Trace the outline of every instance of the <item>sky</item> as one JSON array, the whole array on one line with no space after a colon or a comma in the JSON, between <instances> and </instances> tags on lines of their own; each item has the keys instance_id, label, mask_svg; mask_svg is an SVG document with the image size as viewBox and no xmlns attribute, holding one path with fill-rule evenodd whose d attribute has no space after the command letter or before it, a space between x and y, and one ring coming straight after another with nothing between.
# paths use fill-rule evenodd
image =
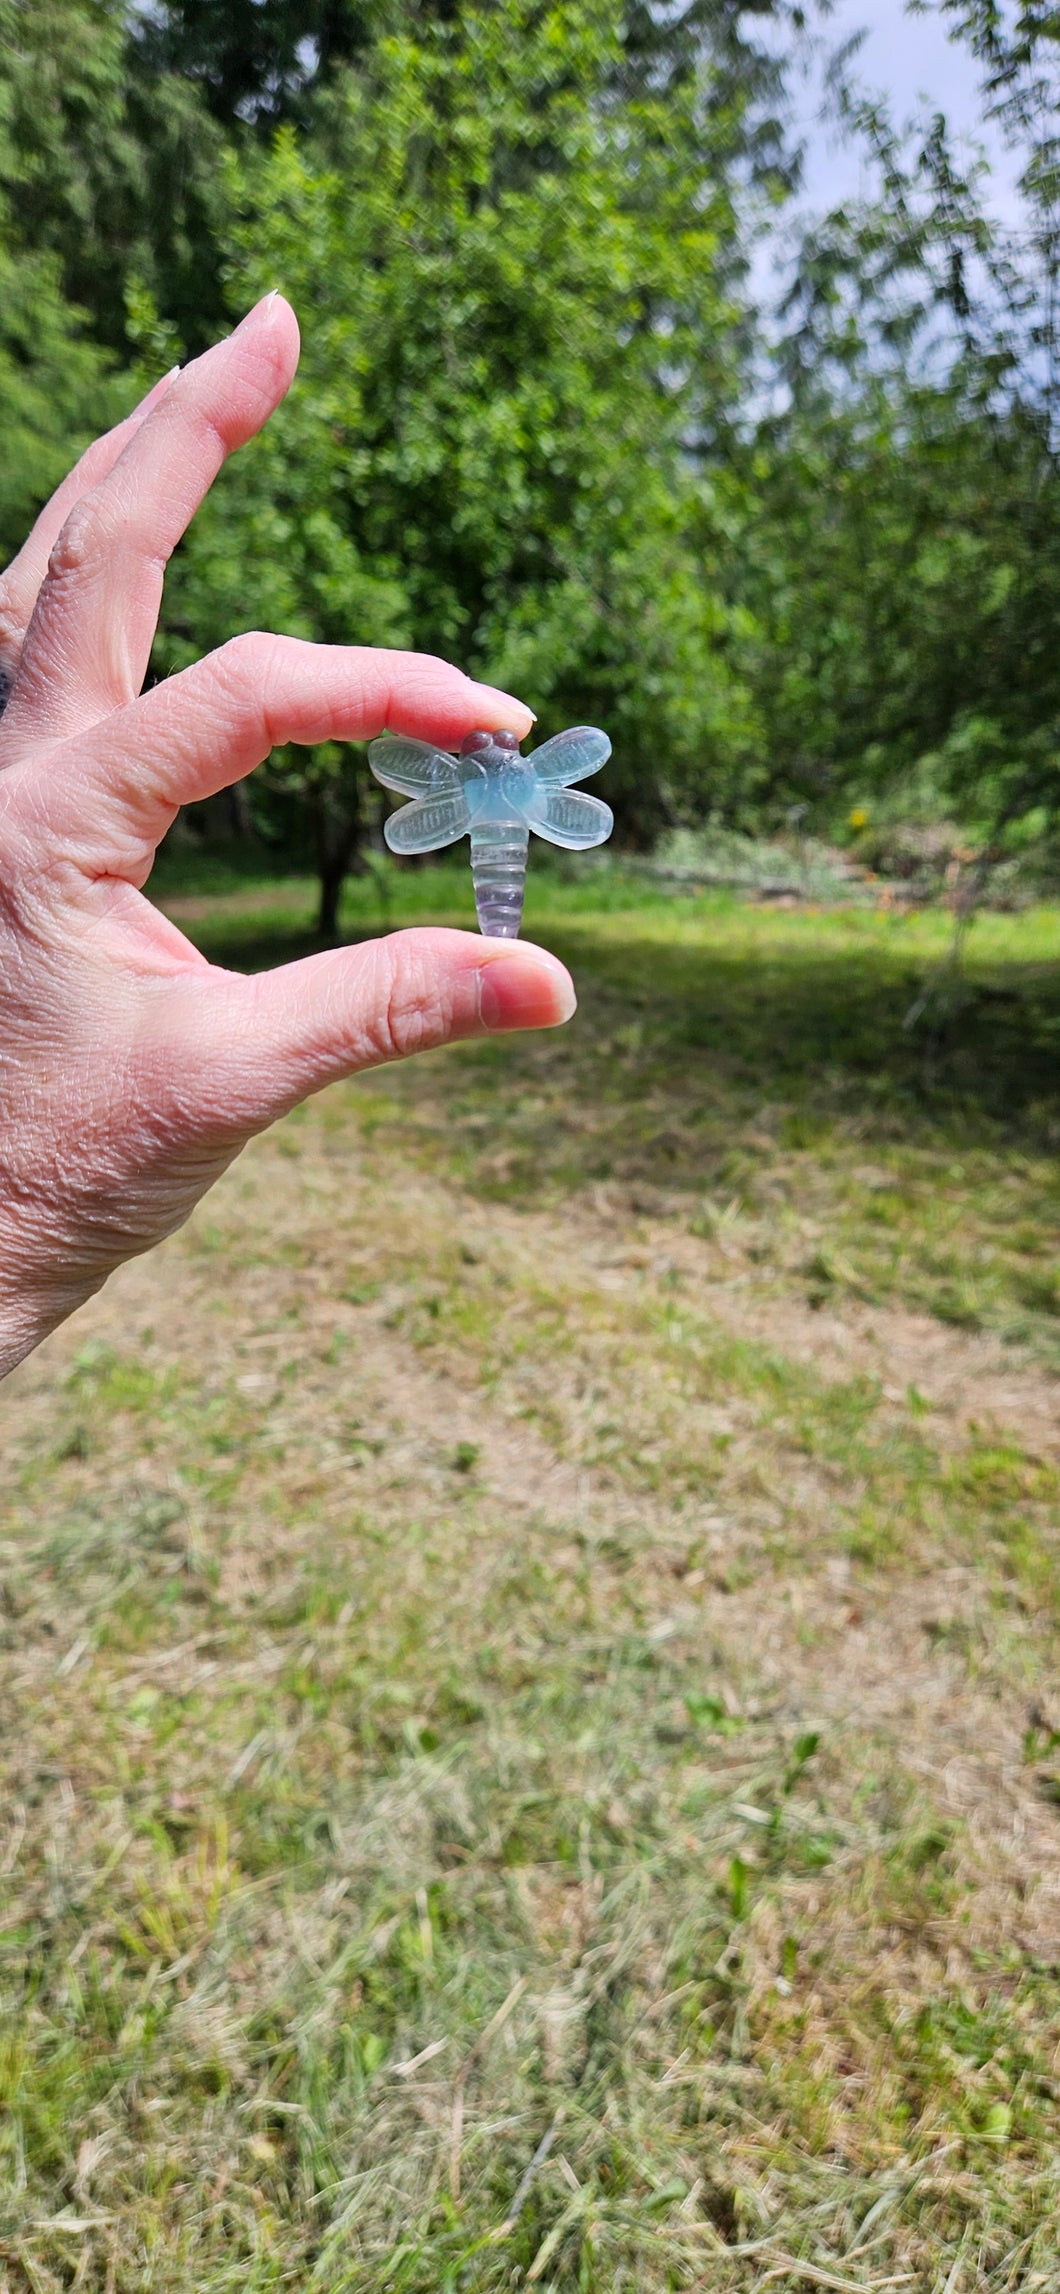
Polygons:
<instances>
[{"instance_id":1,"label":"sky","mask_svg":"<svg viewBox=\"0 0 1060 2294\"><path fill-rule=\"evenodd\" d=\"M976 67L966 48L950 40L938 13L909 14L899 0L838 0L825 23L825 41L830 51L861 29L867 34L854 68L862 85L888 94L896 120L913 115L924 97L931 108L944 110L952 129L966 132L987 146L995 171L993 202L1000 213L1013 211L1012 168L995 135L980 125ZM869 187L858 154L820 116L822 93L820 70L794 90L796 128L806 143L802 205L817 212Z\"/></svg>"}]
</instances>

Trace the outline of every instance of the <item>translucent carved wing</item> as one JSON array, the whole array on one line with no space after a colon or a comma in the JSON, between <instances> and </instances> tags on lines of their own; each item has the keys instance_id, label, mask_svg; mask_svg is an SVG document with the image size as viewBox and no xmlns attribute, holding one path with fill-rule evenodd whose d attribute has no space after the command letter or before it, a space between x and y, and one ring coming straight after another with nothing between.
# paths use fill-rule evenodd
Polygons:
<instances>
[{"instance_id":1,"label":"translucent carved wing","mask_svg":"<svg viewBox=\"0 0 1060 2294\"><path fill-rule=\"evenodd\" d=\"M455 792L420 798L388 817L383 825L386 844L395 853L409 855L440 849L455 841L469 830L470 822L466 801L458 783Z\"/></svg>"},{"instance_id":2,"label":"translucent carved wing","mask_svg":"<svg viewBox=\"0 0 1060 2294\"><path fill-rule=\"evenodd\" d=\"M564 786L592 775L604 765L611 753L611 742L605 733L593 727L574 727L562 732L543 744L527 758L541 780L554 786Z\"/></svg>"},{"instance_id":3,"label":"translucent carved wing","mask_svg":"<svg viewBox=\"0 0 1060 2294\"><path fill-rule=\"evenodd\" d=\"M610 836L614 823L611 808L598 799L558 786L537 788L525 807L525 818L539 836L559 846L573 850L586 849L602 844Z\"/></svg>"},{"instance_id":4,"label":"translucent carved wing","mask_svg":"<svg viewBox=\"0 0 1060 2294\"><path fill-rule=\"evenodd\" d=\"M370 743L368 753L372 774L385 786L399 793L414 797L454 790L460 786L456 759L448 753L420 740L396 736L385 736Z\"/></svg>"}]
</instances>

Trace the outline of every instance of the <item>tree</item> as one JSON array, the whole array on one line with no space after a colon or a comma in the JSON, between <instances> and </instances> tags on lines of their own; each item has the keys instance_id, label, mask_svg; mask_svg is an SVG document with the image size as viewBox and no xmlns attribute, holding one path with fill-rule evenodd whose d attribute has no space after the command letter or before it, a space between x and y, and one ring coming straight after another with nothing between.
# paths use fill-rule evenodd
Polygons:
<instances>
[{"instance_id":1,"label":"tree","mask_svg":"<svg viewBox=\"0 0 1060 2294\"><path fill-rule=\"evenodd\" d=\"M84 315L69 307L62 295L58 263L50 255L28 255L16 245L0 200L0 431L5 447L0 464L0 564L20 546L35 515L84 445L128 406L132 396L131 379L114 375L112 361L90 340Z\"/></svg>"},{"instance_id":2,"label":"tree","mask_svg":"<svg viewBox=\"0 0 1060 2294\"><path fill-rule=\"evenodd\" d=\"M806 238L779 354L788 397L756 431L757 517L745 531L734 589L753 617L748 669L763 712L776 794L891 797L918 787L995 843L1018 823L1041 826L1060 815L1060 417L1057 316L1060 173L1053 101L1060 37L1053 19L1023 9L1010 36L986 0L951 10L984 66L984 102L1020 153L1025 227L1016 233L993 220L985 164L963 162L940 116L900 135L880 102L847 90L844 108L876 160L880 193L826 217Z\"/></svg>"},{"instance_id":3,"label":"tree","mask_svg":"<svg viewBox=\"0 0 1060 2294\"><path fill-rule=\"evenodd\" d=\"M147 79L174 74L189 80L200 90L211 113L227 130L247 122L267 131L295 119L304 126L314 92L336 67L363 56L377 34L399 11L376 0L161 0L161 4L144 13L131 30L137 60Z\"/></svg>"},{"instance_id":4,"label":"tree","mask_svg":"<svg viewBox=\"0 0 1060 2294\"><path fill-rule=\"evenodd\" d=\"M1060 706L1060 493L1035 426L1011 416L1001 423L971 417L956 395L892 385L879 378L850 405L787 416L759 446L759 477L755 520L743 537L736 588L750 616L745 660L760 701L774 799L817 802L828 820L847 804L905 799L950 809L990 841L1009 823L1055 801L1057 711Z\"/></svg>"},{"instance_id":5,"label":"tree","mask_svg":"<svg viewBox=\"0 0 1060 2294\"><path fill-rule=\"evenodd\" d=\"M138 63L147 76L181 75L199 87L211 112L227 129L246 122L267 134L282 124L311 125L316 100L339 70L366 61L381 38L428 36L432 26L452 26L460 16L459 0L158 0L130 23L131 38ZM663 9L646 0L627 0L610 11L615 44L610 70L612 91L622 100L664 93L709 69L712 110L742 136L745 153L757 165L787 173L786 139L778 116L785 75L784 51L755 36L759 28L781 26L790 34L802 28L803 10L793 0L674 0Z\"/></svg>"},{"instance_id":6,"label":"tree","mask_svg":"<svg viewBox=\"0 0 1060 2294\"><path fill-rule=\"evenodd\" d=\"M214 124L230 142L265 141L283 124L315 135L318 157L344 167L345 103L334 112L331 99L351 69L371 76L380 48L391 39L423 42L460 26L461 0L156 0L146 8L120 1L127 16L126 63L131 95L130 120L152 174L152 234L163 309L189 343L196 342L194 295L186 294L186 266L174 259L170 211L198 266L200 299L212 318L217 311L218 226L209 209L210 169L202 166L203 123ZM655 105L694 89L703 125L703 155L707 177L719 167L771 204L791 189L798 169L787 139L783 99L791 45L799 40L804 18L799 0L671 0L663 9L646 0L613 0L598 16L609 32L611 54L595 100L623 107L644 100ZM478 1L478 14L492 13L498 39L512 41L519 32L506 0ZM741 275L747 258L742 236L728 240L728 257ZM327 122L337 116L340 133L327 152Z\"/></svg>"},{"instance_id":7,"label":"tree","mask_svg":"<svg viewBox=\"0 0 1060 2294\"><path fill-rule=\"evenodd\" d=\"M192 86L175 74L148 74L137 68L137 46L130 40L128 0L0 0L0 189L5 197L9 243L32 256L54 256L64 296L83 311L97 340L124 357L133 347L127 327L130 287L143 286L175 328L185 350L201 347L224 319L218 252L221 231L221 135Z\"/></svg>"},{"instance_id":8,"label":"tree","mask_svg":"<svg viewBox=\"0 0 1060 2294\"><path fill-rule=\"evenodd\" d=\"M740 380L740 314L725 289L725 271L740 228L726 159L710 171L710 109L699 83L619 105L613 97L618 42L609 6L513 4L503 12L484 4L377 45L368 61L338 82L318 144L283 129L268 150L230 159L229 277L238 306L264 285L283 284L305 321L304 369L284 411L217 487L178 567L167 624L169 660L251 617L324 639L416 644L529 694L548 728L594 718L612 730L617 760L608 786L629 834L646 835L711 782L721 792L747 767L746 698L717 655L725 611L703 554L712 532L710 501L689 449L728 420ZM359 767L352 758L325 773L329 803L359 808Z\"/></svg>"}]
</instances>

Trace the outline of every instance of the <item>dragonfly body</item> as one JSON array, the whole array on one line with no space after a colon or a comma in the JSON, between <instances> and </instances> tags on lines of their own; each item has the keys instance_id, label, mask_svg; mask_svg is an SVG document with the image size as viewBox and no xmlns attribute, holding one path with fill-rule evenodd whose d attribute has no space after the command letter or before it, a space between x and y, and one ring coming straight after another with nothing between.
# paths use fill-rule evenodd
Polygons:
<instances>
[{"instance_id":1,"label":"dragonfly body","mask_svg":"<svg viewBox=\"0 0 1060 2294\"><path fill-rule=\"evenodd\" d=\"M520 928L530 839L525 811L537 785L532 765L521 757L515 735L500 735L471 746L466 741L457 762L470 823L471 865L477 915L483 936L516 937Z\"/></svg>"},{"instance_id":2,"label":"dragonfly body","mask_svg":"<svg viewBox=\"0 0 1060 2294\"><path fill-rule=\"evenodd\" d=\"M458 756L416 740L388 735L370 745L372 771L384 785L415 800L386 821L383 832L392 851L409 854L439 849L469 833L472 873L480 929L485 936L517 937L521 919L530 831L568 849L587 849L607 840L614 820L607 805L570 789L569 784L599 769L611 752L606 734L583 726L560 734L524 759L515 733L477 731L466 737Z\"/></svg>"}]
</instances>

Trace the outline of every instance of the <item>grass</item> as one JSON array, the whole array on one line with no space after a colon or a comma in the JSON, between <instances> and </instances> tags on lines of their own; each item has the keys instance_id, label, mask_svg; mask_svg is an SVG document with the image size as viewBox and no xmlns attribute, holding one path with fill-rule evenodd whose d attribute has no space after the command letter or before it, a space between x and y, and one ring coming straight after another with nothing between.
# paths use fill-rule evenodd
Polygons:
<instances>
[{"instance_id":1,"label":"grass","mask_svg":"<svg viewBox=\"0 0 1060 2294\"><path fill-rule=\"evenodd\" d=\"M592 1000L592 1025L561 1041L458 1053L458 1089L450 1066L377 1081L380 1145L411 1125L431 1164L510 1200L555 1199L600 1182L657 1189L719 1244L799 1285L812 1305L835 1297L902 1302L956 1325L1031 1345L1060 1367L1060 913L986 914L974 925L962 1003L942 1041L903 1024L925 976L943 962L952 925L944 912L770 911L718 894L678 898L600 866L588 886L542 871L531 880L526 923L571 963ZM242 899L191 901L190 925L214 959L250 968L308 948L313 887L298 879L244 886ZM473 921L465 871L453 865L397 872L348 888L345 923L353 935L430 916L459 925ZM214 877L231 894L240 880L215 862Z\"/></svg>"},{"instance_id":2,"label":"grass","mask_svg":"<svg viewBox=\"0 0 1060 2294\"><path fill-rule=\"evenodd\" d=\"M9 1384L0 1521L0 1680L6 1711L0 1933L0 2283L14 2290L312 2289L314 2294L855 2287L956 2293L1055 2286L1060 1924L1054 1882L1060 1790L1056 1394L1058 916L1048 910L976 925L960 1025L929 1057L900 1021L946 930L938 916L781 912L649 891L615 871L535 878L528 924L574 964L582 1009L567 1034L468 1047L333 1090L250 1150L181 1236L125 1273ZM212 955L247 966L303 950L311 886L180 877L173 861L164 897ZM467 921L463 877L445 868L387 879L388 917ZM380 886L351 888L350 932L377 925Z\"/></svg>"}]
</instances>

